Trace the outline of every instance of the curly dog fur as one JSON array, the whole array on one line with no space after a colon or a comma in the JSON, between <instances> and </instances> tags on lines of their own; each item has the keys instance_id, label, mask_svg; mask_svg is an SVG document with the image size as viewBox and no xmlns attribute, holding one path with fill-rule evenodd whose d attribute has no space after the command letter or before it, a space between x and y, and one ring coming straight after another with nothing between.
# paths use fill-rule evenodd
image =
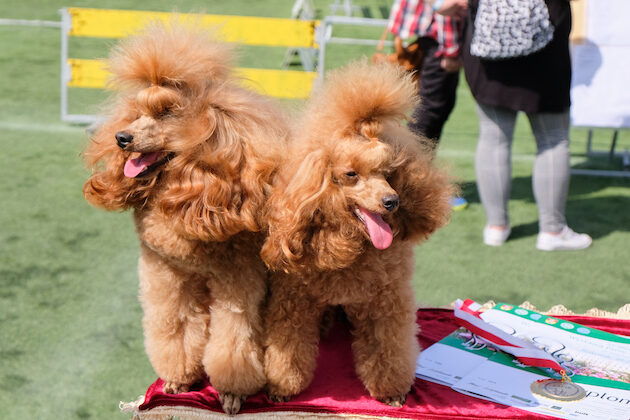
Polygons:
<instances>
[{"instance_id":1,"label":"curly dog fur","mask_svg":"<svg viewBox=\"0 0 630 420\"><path fill-rule=\"evenodd\" d=\"M415 364L420 350L416 338L414 291L411 282L414 266L414 246L447 222L450 214L449 199L455 191L445 172L435 166L432 150L425 140L416 137L400 122L416 105L415 87L410 77L394 66L383 64L371 66L359 61L333 73L324 88L310 102L291 142L289 156L282 166L269 201L269 235L260 254L274 272L270 282L270 297L265 317L266 338L265 369L268 379L268 393L273 400L283 401L303 390L311 381L316 363L321 317L329 305L341 305L353 327L353 352L358 375L373 398L394 406L402 406L414 380Z\"/></svg>"},{"instance_id":2,"label":"curly dog fur","mask_svg":"<svg viewBox=\"0 0 630 420\"><path fill-rule=\"evenodd\" d=\"M266 382L263 366L261 305L266 295L267 270L259 255L263 241L261 213L289 133L285 120L265 98L239 87L231 72L231 51L195 25L153 24L141 34L126 39L112 51L107 67L113 74L112 86L118 91L106 120L93 136L83 156L93 173L84 186L84 195L90 203L108 210L132 209L141 248L139 271L146 351L157 374L165 380L165 392L183 392L206 373L219 393L226 413L238 412L243 399L261 389Z\"/></svg>"}]
</instances>

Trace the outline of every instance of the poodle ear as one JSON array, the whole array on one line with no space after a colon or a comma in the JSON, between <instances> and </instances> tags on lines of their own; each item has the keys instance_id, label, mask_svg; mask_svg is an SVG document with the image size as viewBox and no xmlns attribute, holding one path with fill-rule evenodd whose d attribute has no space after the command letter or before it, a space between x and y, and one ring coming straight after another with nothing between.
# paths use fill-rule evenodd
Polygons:
<instances>
[{"instance_id":1,"label":"poodle ear","mask_svg":"<svg viewBox=\"0 0 630 420\"><path fill-rule=\"evenodd\" d=\"M451 212L449 201L454 194L456 189L445 171L437 167L434 162L432 150L428 149L424 150L416 145L409 144L398 153L398 161L396 165L396 169L389 179L390 185L399 193L400 203L395 220L402 239L418 241L428 238L434 231L448 223Z\"/></svg>"},{"instance_id":2,"label":"poodle ear","mask_svg":"<svg viewBox=\"0 0 630 420\"><path fill-rule=\"evenodd\" d=\"M200 167L194 157L188 157L185 163L181 163L181 167L171 169L165 182L167 188L160 197L159 208L166 216L177 222L176 229L180 230L181 234L189 238L205 241L225 241L235 234L247 228L254 231L258 229L258 225L246 226L240 214L242 199L235 187L238 180L232 180L224 174L218 174ZM175 167L180 162L172 162Z\"/></svg>"},{"instance_id":3,"label":"poodle ear","mask_svg":"<svg viewBox=\"0 0 630 420\"><path fill-rule=\"evenodd\" d=\"M220 114L210 111L205 114L205 118L192 122L183 137L182 143L197 138L205 140L192 149L183 151L170 162L170 168L163 183L167 188L160 196L159 208L162 212L180 223L178 227L182 234L193 239L205 241L224 241L242 231L259 232L263 224L262 213L265 201L270 189L270 180L277 167L277 163L270 157L263 156L248 145L242 143L242 138L250 134L241 131L239 125L224 117L219 122ZM174 142L175 146L183 150L187 145Z\"/></svg>"},{"instance_id":4,"label":"poodle ear","mask_svg":"<svg viewBox=\"0 0 630 420\"><path fill-rule=\"evenodd\" d=\"M124 157L114 140L114 133L118 131L115 124L106 124L99 129L84 152L83 158L87 166L92 170L92 174L83 186L83 194L87 201L96 206L109 210L121 210L129 208L142 201L148 187L139 186L130 179L125 177L123 172L124 164Z\"/></svg>"},{"instance_id":5,"label":"poodle ear","mask_svg":"<svg viewBox=\"0 0 630 420\"><path fill-rule=\"evenodd\" d=\"M268 215L269 233L261 252L262 258L271 269L292 272L315 269L320 270L329 270L336 269L349 265L361 250L354 233L347 227L352 225L344 218L353 217L348 210L346 200L339 186L334 182L329 160L322 149L310 152L304 159L295 159L300 163L292 173L293 177L281 186L275 188L268 203Z\"/></svg>"}]
</instances>

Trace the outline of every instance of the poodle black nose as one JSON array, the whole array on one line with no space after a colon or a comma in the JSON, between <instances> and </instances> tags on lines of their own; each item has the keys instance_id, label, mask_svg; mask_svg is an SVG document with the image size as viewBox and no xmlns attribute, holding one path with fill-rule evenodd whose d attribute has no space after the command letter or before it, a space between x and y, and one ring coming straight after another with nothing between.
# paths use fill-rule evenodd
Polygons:
<instances>
[{"instance_id":1,"label":"poodle black nose","mask_svg":"<svg viewBox=\"0 0 630 420\"><path fill-rule=\"evenodd\" d=\"M382 198L382 203L386 210L390 211L390 212L395 210L398 207L399 203L399 199L398 195L394 194L393 195L389 195Z\"/></svg>"},{"instance_id":2,"label":"poodle black nose","mask_svg":"<svg viewBox=\"0 0 630 420\"><path fill-rule=\"evenodd\" d=\"M133 140L133 135L129 133L124 131L120 131L115 134L115 136L118 146L123 149L130 144Z\"/></svg>"}]
</instances>

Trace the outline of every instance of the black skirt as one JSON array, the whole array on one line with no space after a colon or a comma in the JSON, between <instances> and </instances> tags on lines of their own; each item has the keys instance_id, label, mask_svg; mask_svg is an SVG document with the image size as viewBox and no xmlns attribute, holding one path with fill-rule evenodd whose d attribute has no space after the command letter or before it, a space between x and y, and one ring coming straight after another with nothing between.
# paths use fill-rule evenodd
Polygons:
<instances>
[{"instance_id":1,"label":"black skirt","mask_svg":"<svg viewBox=\"0 0 630 420\"><path fill-rule=\"evenodd\" d=\"M527 56L497 61L481 59L470 54L470 47L478 4L478 0L469 0L469 12L464 29L462 56L466 78L473 96L478 103L532 113L556 113L566 111L570 105L571 67L569 44L569 35L571 28L571 8L568 0L546 0L551 22L555 29L552 41L542 50Z\"/></svg>"}]
</instances>

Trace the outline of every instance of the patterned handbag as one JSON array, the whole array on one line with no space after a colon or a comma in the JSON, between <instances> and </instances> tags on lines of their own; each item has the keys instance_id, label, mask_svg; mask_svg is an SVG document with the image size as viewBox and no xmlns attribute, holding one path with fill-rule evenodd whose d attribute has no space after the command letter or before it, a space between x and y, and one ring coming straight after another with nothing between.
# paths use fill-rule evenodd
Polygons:
<instances>
[{"instance_id":1,"label":"patterned handbag","mask_svg":"<svg viewBox=\"0 0 630 420\"><path fill-rule=\"evenodd\" d=\"M544 0L480 0L474 24L474 31L470 49L471 55L490 60L498 60L526 56L542 49L550 42L553 37L554 28L550 21L548 9Z\"/></svg>"}]
</instances>

